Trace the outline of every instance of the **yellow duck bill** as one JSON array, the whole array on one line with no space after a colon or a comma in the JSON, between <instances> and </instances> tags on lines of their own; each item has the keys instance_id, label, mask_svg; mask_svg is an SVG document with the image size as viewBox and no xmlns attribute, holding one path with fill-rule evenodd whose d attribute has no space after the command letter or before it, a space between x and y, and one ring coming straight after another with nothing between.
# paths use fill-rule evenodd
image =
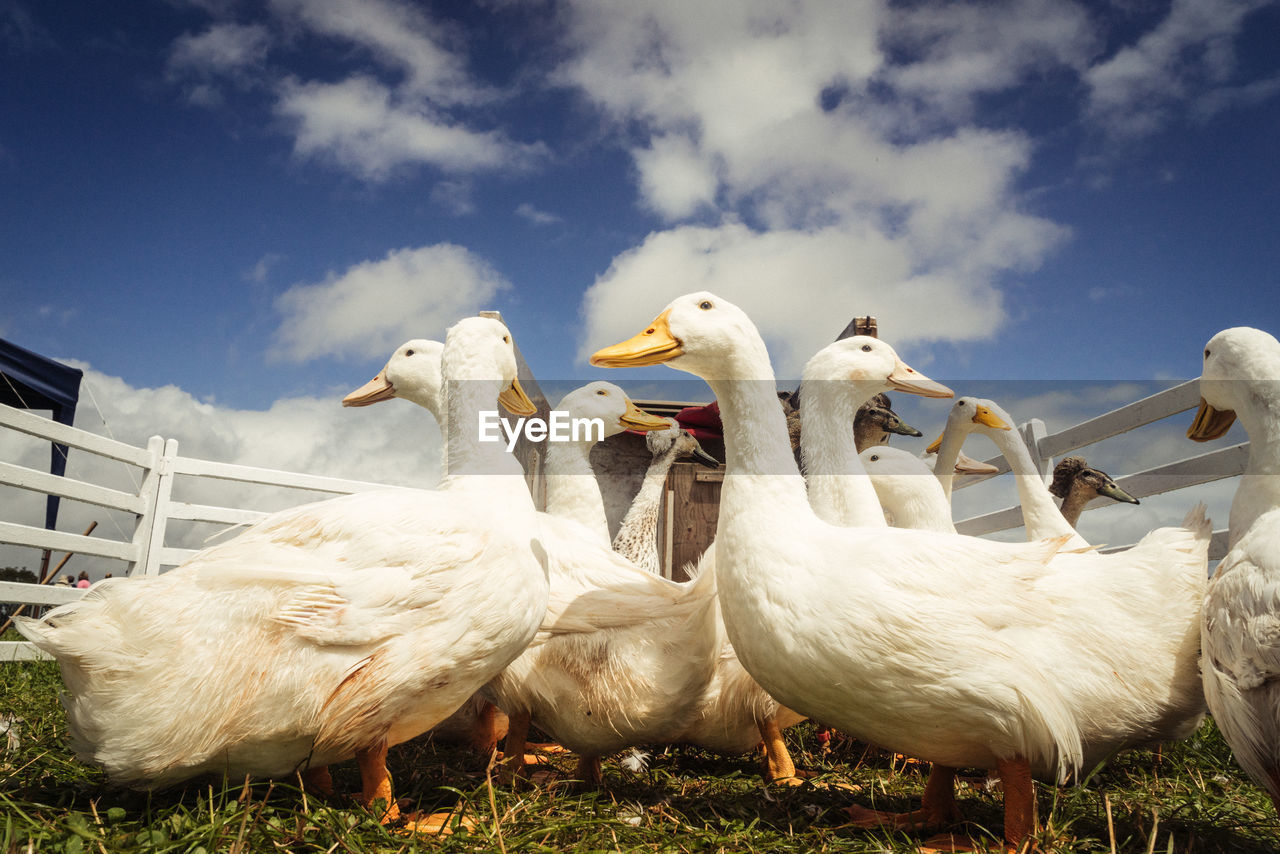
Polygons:
<instances>
[{"instance_id":1,"label":"yellow duck bill","mask_svg":"<svg viewBox=\"0 0 1280 854\"><path fill-rule=\"evenodd\" d=\"M1192 424L1188 429L1187 436L1191 440L1201 442L1213 440L1221 437L1229 430L1236 418L1236 413L1232 410L1217 410L1201 398L1199 407Z\"/></svg>"},{"instance_id":2,"label":"yellow duck bill","mask_svg":"<svg viewBox=\"0 0 1280 854\"><path fill-rule=\"evenodd\" d=\"M505 409L515 415L522 416L529 416L537 413L537 408L527 395L520 384L518 379L514 379L509 387L498 395L498 401Z\"/></svg>"},{"instance_id":3,"label":"yellow duck bill","mask_svg":"<svg viewBox=\"0 0 1280 854\"><path fill-rule=\"evenodd\" d=\"M619 420L620 424L629 429L641 432L667 429L670 425L666 420L653 415L640 409L632 402L628 400L626 410Z\"/></svg>"},{"instance_id":4,"label":"yellow duck bill","mask_svg":"<svg viewBox=\"0 0 1280 854\"><path fill-rule=\"evenodd\" d=\"M669 309L661 314L642 332L623 342L596 351L589 360L593 366L610 368L625 367L636 367L661 364L682 354L682 343L671 334L668 319Z\"/></svg>"},{"instance_id":5,"label":"yellow duck bill","mask_svg":"<svg viewBox=\"0 0 1280 854\"><path fill-rule=\"evenodd\" d=\"M360 407L395 398L395 386L387 379L385 369L367 383L351 392L343 398L342 403L343 407Z\"/></svg>"}]
</instances>

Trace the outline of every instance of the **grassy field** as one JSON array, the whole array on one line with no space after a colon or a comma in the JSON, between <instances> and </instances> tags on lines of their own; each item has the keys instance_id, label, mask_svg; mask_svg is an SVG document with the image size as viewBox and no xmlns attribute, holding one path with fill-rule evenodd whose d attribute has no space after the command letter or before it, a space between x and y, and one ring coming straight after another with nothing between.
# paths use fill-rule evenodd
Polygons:
<instances>
[{"instance_id":1,"label":"grassy field","mask_svg":"<svg viewBox=\"0 0 1280 854\"><path fill-rule=\"evenodd\" d=\"M841 808L851 801L892 809L911 807L922 791L923 770L898 766L860 744L839 741L825 754L809 724L788 733L798 766L812 773L812 781L798 787L765 787L752 757L726 759L692 750L672 750L653 756L649 769L635 774L606 761L607 792L581 793L564 781L517 792L489 783L482 760L467 750L420 739L392 750L390 759L398 795L423 810L454 808L479 820L475 830L443 837L411 838L378 825L371 815L349 801L329 803L301 793L296 781L203 781L151 794L112 789L98 770L79 763L65 746L66 721L56 697L61 685L55 665L47 663L0 664L0 716L16 716L15 743L0 739L0 852L338 852L489 851L908 852L918 847L911 836L842 827ZM1136 750L1116 758L1081 787L1039 787L1040 850L1070 852L1273 852L1280 849L1280 829L1267 797L1238 770L1210 721L1195 737L1157 753ZM1000 796L975 785L961 785L958 795L972 834L1001 827ZM338 791L359 790L354 762L334 768ZM570 758L553 760L566 777L573 767Z\"/></svg>"}]
</instances>

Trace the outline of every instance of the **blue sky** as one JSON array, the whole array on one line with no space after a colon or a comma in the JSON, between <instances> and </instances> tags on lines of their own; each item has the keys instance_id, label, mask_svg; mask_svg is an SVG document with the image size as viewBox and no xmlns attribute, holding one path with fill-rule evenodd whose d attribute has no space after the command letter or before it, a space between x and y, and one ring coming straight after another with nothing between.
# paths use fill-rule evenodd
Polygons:
<instances>
[{"instance_id":1,"label":"blue sky","mask_svg":"<svg viewBox=\"0 0 1280 854\"><path fill-rule=\"evenodd\" d=\"M1276 330L1280 253L1276 230L1280 125L1280 7L1255 0L946 3L800 2L615 3L489 0L473 3L185 0L126 4L0 2L0 292L6 297L0 335L44 354L75 361L138 390L175 386L199 402L242 411L264 411L280 400L338 394L377 370L394 345L412 336L438 337L455 317L485 307L503 311L535 373L551 381L599 378L582 356L640 327L675 294L706 287L744 305L761 326L786 377L856 314L879 315L883 335L918 367L942 379L1140 379L1193 377L1201 343L1220 328L1245 322Z\"/></svg>"},{"instance_id":2,"label":"blue sky","mask_svg":"<svg viewBox=\"0 0 1280 854\"><path fill-rule=\"evenodd\" d=\"M586 353L636 332L676 294L708 288L744 306L762 329L781 377L798 377L802 363L857 314L878 315L882 333L914 366L966 393L991 395L981 380L1070 380L1065 394L1041 386L1022 395L1055 430L1149 390L1094 381L1191 379L1205 339L1237 323L1280 330L1280 156L1280 4L1258 0L1009 0L1005 2L476 0L468 3L395 0L145 0L129 3L0 1L0 337L87 370L78 425L140 444L152 433L179 438L184 453L215 459L391 482L432 483L436 440L410 405L343 411L335 401L379 369L394 346L411 337L439 337L455 318L487 307L502 310L534 371L548 385L607 378L642 396L671 371L605 372L587 366ZM2 436L3 458L41 468L48 450ZM909 419L930 433L945 413L912 406Z\"/></svg>"}]
</instances>

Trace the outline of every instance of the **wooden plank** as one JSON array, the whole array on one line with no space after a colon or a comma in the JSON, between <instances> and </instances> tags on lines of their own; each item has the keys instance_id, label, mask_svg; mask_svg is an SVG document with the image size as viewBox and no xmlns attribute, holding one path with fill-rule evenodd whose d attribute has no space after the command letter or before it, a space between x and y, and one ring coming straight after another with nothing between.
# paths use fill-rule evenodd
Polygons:
<instances>
[{"instance_id":1,"label":"wooden plank","mask_svg":"<svg viewBox=\"0 0 1280 854\"><path fill-rule=\"evenodd\" d=\"M1248 461L1249 443L1236 445L1197 455L1132 474L1116 478L1117 484L1136 498L1143 498L1233 477L1243 474ZM1114 503L1110 499L1098 498L1085 505L1088 510Z\"/></svg>"},{"instance_id":2,"label":"wooden plank","mask_svg":"<svg viewBox=\"0 0 1280 854\"><path fill-rule=\"evenodd\" d=\"M991 512L956 522L955 526L958 533L976 536L1019 527L1023 526L1023 518L1020 505Z\"/></svg>"},{"instance_id":3,"label":"wooden plank","mask_svg":"<svg viewBox=\"0 0 1280 854\"><path fill-rule=\"evenodd\" d=\"M28 490L137 514L143 513L143 503L136 495L63 476L58 476L22 466L0 462L0 483Z\"/></svg>"},{"instance_id":4,"label":"wooden plank","mask_svg":"<svg viewBox=\"0 0 1280 854\"><path fill-rule=\"evenodd\" d=\"M0 404L0 425L62 445L87 451L94 454L138 466L146 465L146 453L143 449L60 423L11 406Z\"/></svg>"},{"instance_id":5,"label":"wooden plank","mask_svg":"<svg viewBox=\"0 0 1280 854\"><path fill-rule=\"evenodd\" d=\"M1039 450L1043 457L1058 457L1072 451L1187 410L1199 404L1199 380L1195 379L1131 403L1046 437Z\"/></svg>"},{"instance_id":6,"label":"wooden plank","mask_svg":"<svg viewBox=\"0 0 1280 854\"><path fill-rule=\"evenodd\" d=\"M50 584L44 585L19 582L0 582L0 602L52 605L59 605L82 598L85 590L64 585Z\"/></svg>"},{"instance_id":7,"label":"wooden plank","mask_svg":"<svg viewBox=\"0 0 1280 854\"><path fill-rule=\"evenodd\" d=\"M1136 498L1144 498L1232 477L1243 473L1248 457L1248 442L1187 458L1116 478L1117 484ZM1011 507L968 518L956 523L957 531L974 536L1021 526L1023 521L1019 504ZM1112 499L1100 497L1086 505L1085 510L1093 510L1116 504ZM974 483L996 475L984 475L970 479Z\"/></svg>"},{"instance_id":8,"label":"wooden plank","mask_svg":"<svg viewBox=\"0 0 1280 854\"><path fill-rule=\"evenodd\" d=\"M268 469L238 464L209 461L189 457L175 456L172 461L172 472L176 475L210 478L263 485L295 488L335 494L346 494L377 489L402 488L379 483Z\"/></svg>"},{"instance_id":9,"label":"wooden plank","mask_svg":"<svg viewBox=\"0 0 1280 854\"><path fill-rule=\"evenodd\" d=\"M140 552L134 544L85 536L14 523L0 521L0 543L4 543L111 558L128 562L136 560Z\"/></svg>"},{"instance_id":10,"label":"wooden plank","mask_svg":"<svg viewBox=\"0 0 1280 854\"><path fill-rule=\"evenodd\" d=\"M0 663L9 662L46 660L54 660L53 657L43 652L29 642L0 642Z\"/></svg>"},{"instance_id":11,"label":"wooden plank","mask_svg":"<svg viewBox=\"0 0 1280 854\"><path fill-rule=\"evenodd\" d=\"M168 519L231 525L250 525L269 515L267 511L252 510L209 505L193 504L184 502L170 501Z\"/></svg>"},{"instance_id":12,"label":"wooden plank","mask_svg":"<svg viewBox=\"0 0 1280 854\"><path fill-rule=\"evenodd\" d=\"M686 580L688 576L684 569L686 565L697 561L714 538L718 518L721 483L713 480L698 480L699 464L688 462L676 462L668 475L673 495L674 511L671 515L671 579L678 581Z\"/></svg>"},{"instance_id":13,"label":"wooden plank","mask_svg":"<svg viewBox=\"0 0 1280 854\"><path fill-rule=\"evenodd\" d=\"M155 556L157 569L165 566L174 567L182 565L201 550L165 546L159 549Z\"/></svg>"}]
</instances>

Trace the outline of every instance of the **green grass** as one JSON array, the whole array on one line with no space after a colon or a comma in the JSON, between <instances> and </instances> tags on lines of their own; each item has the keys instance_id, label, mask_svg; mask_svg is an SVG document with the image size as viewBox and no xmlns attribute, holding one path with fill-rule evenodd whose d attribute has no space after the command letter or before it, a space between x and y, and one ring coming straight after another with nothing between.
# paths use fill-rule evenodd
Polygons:
<instances>
[{"instance_id":1,"label":"green grass","mask_svg":"<svg viewBox=\"0 0 1280 854\"><path fill-rule=\"evenodd\" d=\"M301 792L296 781L202 781L152 794L113 789L97 769L79 763L66 747L66 720L56 698L61 686L56 666L48 663L0 664L0 715L19 716L19 747L0 753L0 852L371 852L454 851L891 852L916 850L912 836L843 828L840 809L852 801L889 809L912 807L922 791L923 771L891 765L884 755L853 742L840 742L824 755L811 726L801 725L788 732L797 765L813 773L812 783L792 788L763 786L753 757L723 758L693 750L671 750L654 756L649 770L636 775L606 761L607 791L583 794L564 782L517 792L488 782L483 761L467 750L420 739L393 749L389 758L398 796L425 810L455 808L480 820L476 830L444 837L412 838L380 826L368 812L341 797L331 804ZM1280 829L1267 797L1240 772L1210 721L1191 739L1156 752L1135 750L1116 758L1080 787L1039 786L1040 850L1067 852L1144 852L1274 852L1280 845ZM963 784L957 792L971 832L983 827L998 831L1001 821L1000 794ZM338 791L358 791L360 780L352 762L333 768ZM553 760L567 778L573 766L571 757Z\"/></svg>"}]
</instances>

